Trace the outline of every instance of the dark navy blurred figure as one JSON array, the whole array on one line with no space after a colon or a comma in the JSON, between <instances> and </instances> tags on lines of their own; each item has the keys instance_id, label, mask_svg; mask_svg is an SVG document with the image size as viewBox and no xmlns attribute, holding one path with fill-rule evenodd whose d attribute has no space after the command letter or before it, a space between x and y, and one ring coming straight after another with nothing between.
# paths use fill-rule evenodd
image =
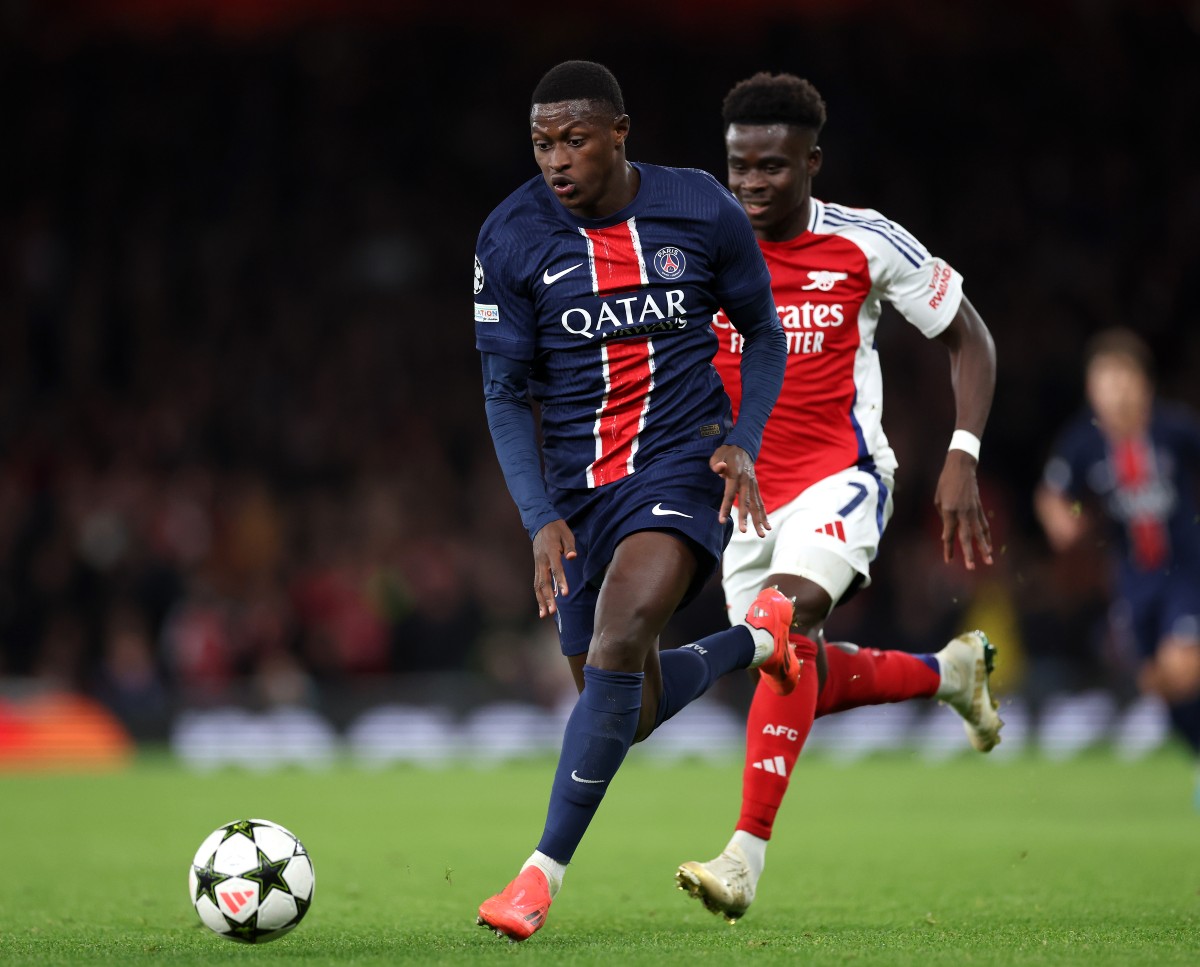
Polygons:
<instances>
[{"instance_id":1,"label":"dark navy blurred figure","mask_svg":"<svg viewBox=\"0 0 1200 967\"><path fill-rule=\"evenodd\" d=\"M532 148L541 173L517 189L487 219L479 235L474 275L476 344L482 355L488 423L505 478L533 544L534 588L541 617L553 615L581 694L566 726L543 836L514 881L480 906L478 922L513 940L524 940L541 927L573 854L629 747L734 669L753 667L780 693L796 687L797 662L787 640L793 603L775 590L764 591L752 604L746 624L659 655L658 636L674 611L693 596L713 573L730 535L735 497L739 527L764 535L768 526L753 469L763 430L782 383L786 349L766 267L746 215L727 190L705 172L629 163L624 152L630 125L617 79L601 64L570 60L548 71L533 92L530 117ZM730 402L712 362L718 343L708 323L722 307L746 336L741 410L735 426ZM540 403L540 438L530 398Z\"/></svg>"},{"instance_id":2,"label":"dark navy blurred figure","mask_svg":"<svg viewBox=\"0 0 1200 967\"><path fill-rule=\"evenodd\" d=\"M1081 540L1098 518L1108 523L1114 568L1112 623L1118 638L1134 653L1139 667L1138 684L1143 692L1158 695L1167 703L1173 725L1196 756L1200 757L1200 527L1197 523L1197 486L1200 481L1200 419L1184 406L1156 400L1151 352L1139 335L1124 329L1108 329L1093 338L1086 355L1086 391L1089 407L1064 429L1054 446L1036 497L1036 510L1052 547L1061 551ZM1195 802L1200 809L1200 773Z\"/></svg>"}]
</instances>

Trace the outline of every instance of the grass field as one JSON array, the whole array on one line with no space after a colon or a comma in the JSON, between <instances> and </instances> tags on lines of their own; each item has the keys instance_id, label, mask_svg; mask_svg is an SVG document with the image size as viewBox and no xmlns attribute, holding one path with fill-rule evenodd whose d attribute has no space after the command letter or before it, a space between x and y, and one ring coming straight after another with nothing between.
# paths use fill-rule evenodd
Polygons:
<instances>
[{"instance_id":1,"label":"grass field","mask_svg":"<svg viewBox=\"0 0 1200 967\"><path fill-rule=\"evenodd\" d=\"M811 964L815 965L1200 964L1200 815L1191 809L1188 766L1177 752L1126 764L1098 754L1060 764L1025 757L1002 763L965 757L934 765L895 755L842 766L816 757L806 763L783 810L758 901L745 920L732 928L674 889L673 870L682 859L707 859L724 844L737 808L739 763L660 765L634 750L581 848L545 928L525 945L508 945L473 923L478 902L504 885L537 842L553 763L544 761L485 769L420 770L189 774L162 760L110 776L24 776L0 778L0 964L492 964ZM186 897L186 867L203 837L223 821L252 816L271 818L297 831L313 856L318 883L313 908L297 931L269 945L243 948L200 927Z\"/></svg>"}]
</instances>

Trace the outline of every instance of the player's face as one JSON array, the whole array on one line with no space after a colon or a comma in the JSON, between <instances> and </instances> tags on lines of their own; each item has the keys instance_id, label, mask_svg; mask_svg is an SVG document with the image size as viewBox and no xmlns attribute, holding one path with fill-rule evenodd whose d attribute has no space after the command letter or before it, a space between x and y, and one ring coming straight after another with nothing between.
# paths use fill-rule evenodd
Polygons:
<instances>
[{"instance_id":1,"label":"player's face","mask_svg":"<svg viewBox=\"0 0 1200 967\"><path fill-rule=\"evenodd\" d=\"M1122 439L1141 434L1148 424L1153 394L1152 384L1139 365L1123 355L1098 355L1089 363L1086 380L1087 396L1102 431L1111 438Z\"/></svg>"},{"instance_id":2,"label":"player's face","mask_svg":"<svg viewBox=\"0 0 1200 967\"><path fill-rule=\"evenodd\" d=\"M765 240L780 241L792 238L807 230L812 179L818 173L821 163L821 150L816 144L816 132L787 124L731 124L726 131L728 186L742 204L758 237Z\"/></svg>"},{"instance_id":3,"label":"player's face","mask_svg":"<svg viewBox=\"0 0 1200 967\"><path fill-rule=\"evenodd\" d=\"M614 213L629 203L636 192L637 181L625 158L624 145L629 129L628 115L613 116L593 101L572 101L533 105L531 112L531 135L535 158L547 184L561 203L575 214L587 218L600 218Z\"/></svg>"}]
</instances>

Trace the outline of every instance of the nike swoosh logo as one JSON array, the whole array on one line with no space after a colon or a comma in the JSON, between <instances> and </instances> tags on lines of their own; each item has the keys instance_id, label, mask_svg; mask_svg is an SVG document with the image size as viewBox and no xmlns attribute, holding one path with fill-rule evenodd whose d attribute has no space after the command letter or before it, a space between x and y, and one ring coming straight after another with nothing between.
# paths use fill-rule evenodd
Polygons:
<instances>
[{"instance_id":1,"label":"nike swoosh logo","mask_svg":"<svg viewBox=\"0 0 1200 967\"><path fill-rule=\"evenodd\" d=\"M676 510L663 509L661 503L657 503L652 509L652 514L656 516L681 516L689 519L693 519L692 516Z\"/></svg>"},{"instance_id":2,"label":"nike swoosh logo","mask_svg":"<svg viewBox=\"0 0 1200 967\"><path fill-rule=\"evenodd\" d=\"M559 272L552 274L548 269L544 271L543 278L544 284L549 285L553 284L554 282L580 267L583 263L581 262L571 266Z\"/></svg>"},{"instance_id":3,"label":"nike swoosh logo","mask_svg":"<svg viewBox=\"0 0 1200 967\"><path fill-rule=\"evenodd\" d=\"M587 784L599 784L606 781L602 779L587 779L579 777L574 769L571 774L571 778L577 782Z\"/></svg>"}]
</instances>

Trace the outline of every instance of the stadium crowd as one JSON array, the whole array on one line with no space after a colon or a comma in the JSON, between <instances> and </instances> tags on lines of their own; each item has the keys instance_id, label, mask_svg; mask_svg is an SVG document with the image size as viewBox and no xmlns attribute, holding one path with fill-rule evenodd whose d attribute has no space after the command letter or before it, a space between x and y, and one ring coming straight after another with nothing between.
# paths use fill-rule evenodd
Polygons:
<instances>
[{"instance_id":1,"label":"stadium crowd","mask_svg":"<svg viewBox=\"0 0 1200 967\"><path fill-rule=\"evenodd\" d=\"M0 68L10 137L0 207L0 678L63 683L104 700L138 735L161 736L172 711L237 693L253 702L318 702L332 689L388 682L429 695L495 693L549 705L570 685L549 626L537 623L527 543L488 442L467 290L475 234L484 215L534 168L518 139L533 79L560 56L595 56L627 79L632 159L724 171L718 102L731 81L763 68L810 75L836 109L822 146L836 160L816 193L887 212L955 262L996 339L1001 374L979 470L999 560L971 575L942 563L932 496L954 414L944 372L947 358L889 312L880 331L888 383L885 426L900 460L898 505L871 590L834 616L830 633L929 652L977 618L1007 650L1007 687L1028 694L1100 684L1129 693L1130 677L1104 631L1105 571L1096 553L1050 554L1033 517L1031 499L1054 428L1079 404L1085 336L1111 324L1135 326L1158 352L1163 393L1200 406L1200 352L1185 280L1200 277L1200 177L1186 138L1200 111L1200 19L1183 4L958 6L945 0L934 7L868 3L856 15L747 19L732 27L701 19L688 31L654 21L634 35L600 23L581 46L569 23L545 25L531 50L524 18L448 26L441 19L324 21L233 38L199 28L155 32L55 23L32 14L0 43ZM670 644L680 644L724 621L718 585L675 620Z\"/></svg>"}]
</instances>

